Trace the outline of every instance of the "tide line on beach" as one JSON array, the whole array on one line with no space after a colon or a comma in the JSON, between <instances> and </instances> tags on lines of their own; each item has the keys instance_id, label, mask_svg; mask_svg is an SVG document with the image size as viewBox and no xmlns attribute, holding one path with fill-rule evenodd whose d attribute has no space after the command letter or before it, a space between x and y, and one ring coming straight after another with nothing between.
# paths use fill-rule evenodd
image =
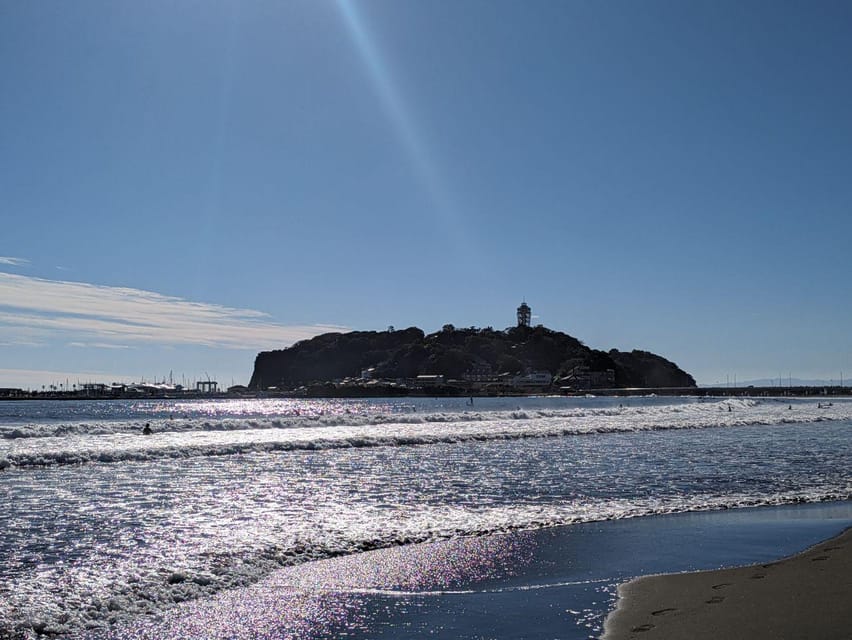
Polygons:
<instances>
[{"instance_id":1,"label":"tide line on beach","mask_svg":"<svg viewBox=\"0 0 852 640\"><path fill-rule=\"evenodd\" d=\"M617 608L606 620L604 640L640 639L644 640L693 639L762 640L823 639L849 640L852 633L852 527L838 536L815 546L797 555L775 562L721 570L641 577L623 584L618 588L619 600Z\"/></svg>"}]
</instances>

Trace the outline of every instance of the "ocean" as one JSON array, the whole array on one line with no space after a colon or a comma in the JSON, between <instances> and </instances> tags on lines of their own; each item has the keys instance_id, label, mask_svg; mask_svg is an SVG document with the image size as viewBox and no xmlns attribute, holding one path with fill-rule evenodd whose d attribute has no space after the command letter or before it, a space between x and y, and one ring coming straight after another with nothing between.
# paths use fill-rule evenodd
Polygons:
<instances>
[{"instance_id":1,"label":"ocean","mask_svg":"<svg viewBox=\"0 0 852 640\"><path fill-rule=\"evenodd\" d=\"M594 638L613 602L615 581L643 572L696 569L696 547L703 566L756 561L795 551L852 523L852 400L838 399L664 398L529 398L317 400L294 399L70 401L0 401L0 638L70 637L389 638L420 637L477 638ZM532 632L529 611L543 605L555 618ZM725 541L707 536L709 531L724 531Z\"/></svg>"}]
</instances>

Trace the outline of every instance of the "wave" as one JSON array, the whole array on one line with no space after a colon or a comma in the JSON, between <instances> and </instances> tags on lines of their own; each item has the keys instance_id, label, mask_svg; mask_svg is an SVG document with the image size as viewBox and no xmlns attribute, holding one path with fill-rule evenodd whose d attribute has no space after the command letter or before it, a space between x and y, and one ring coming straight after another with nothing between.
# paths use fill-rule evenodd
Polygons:
<instances>
[{"instance_id":1,"label":"wave","mask_svg":"<svg viewBox=\"0 0 852 640\"><path fill-rule=\"evenodd\" d=\"M0 440L60 437L79 435L100 435L140 433L145 424L150 424L158 432L218 431L240 431L258 429L289 429L334 426L361 426L395 424L468 423L502 420L526 420L538 418L591 418L628 415L665 415L682 413L686 407L699 414L715 408L721 411L729 407L740 409L756 406L758 401L743 399L730 399L723 402L654 406L590 408L586 407L547 409L480 410L418 412L414 406L402 413L398 411L370 411L369 407L354 411L349 409L296 411L270 417L225 417L216 419L194 417L149 419L144 417L128 420L43 421L12 425L0 425Z\"/></svg>"},{"instance_id":2,"label":"wave","mask_svg":"<svg viewBox=\"0 0 852 640\"><path fill-rule=\"evenodd\" d=\"M404 415L373 414L257 419L193 420L162 420L152 424L154 435L142 437L139 424L130 422L69 425L34 425L30 431L19 427L6 431L0 445L0 469L90 463L112 463L260 453L374 447L393 447L653 431L786 424L827 421L852 420L852 403L838 403L824 409L815 405L795 408L775 402L763 403L749 398L716 402L652 407L552 410L521 410L494 412L436 413Z\"/></svg>"},{"instance_id":3,"label":"wave","mask_svg":"<svg viewBox=\"0 0 852 640\"><path fill-rule=\"evenodd\" d=\"M316 561L369 551L444 540L528 531L579 523L678 513L852 499L852 487L846 491L812 491L808 494L780 494L758 498L749 495L683 497L666 502L650 499L643 501L611 501L598 504L596 510L580 513L568 506L561 508L555 505L545 510L527 506L488 510L477 513L448 513L437 510L417 520L417 524L432 522L431 528L414 532L389 521L383 535L366 538L335 537L322 539L299 538L280 545L251 550L225 551L198 556L176 566L118 566L97 575L98 589L83 588L63 597L72 599L76 606L67 607L44 596L34 603L27 595L36 590L25 579L10 586L0 607L0 638L28 638L43 634L77 637L112 637L110 630L140 617L159 616L181 603L207 598L225 591L255 584L282 569ZM64 578L69 585L90 583L94 576L74 575L72 567ZM545 588L555 585L543 584L523 587L530 590ZM335 584L334 590L345 589L345 584ZM431 594L417 590L417 585L409 585L421 595ZM292 587L298 589L297 574ZM404 593L404 589L390 593Z\"/></svg>"}]
</instances>

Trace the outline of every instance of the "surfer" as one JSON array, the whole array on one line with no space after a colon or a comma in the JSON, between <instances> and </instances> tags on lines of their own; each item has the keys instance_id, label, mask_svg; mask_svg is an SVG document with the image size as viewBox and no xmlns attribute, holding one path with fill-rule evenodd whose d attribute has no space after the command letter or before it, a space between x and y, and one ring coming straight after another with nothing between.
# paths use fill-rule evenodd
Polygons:
<instances>
[{"instance_id":1,"label":"surfer","mask_svg":"<svg viewBox=\"0 0 852 640\"><path fill-rule=\"evenodd\" d=\"M145 435L151 435L153 432L150 426L150 423L146 423L142 430L142 434Z\"/></svg>"}]
</instances>

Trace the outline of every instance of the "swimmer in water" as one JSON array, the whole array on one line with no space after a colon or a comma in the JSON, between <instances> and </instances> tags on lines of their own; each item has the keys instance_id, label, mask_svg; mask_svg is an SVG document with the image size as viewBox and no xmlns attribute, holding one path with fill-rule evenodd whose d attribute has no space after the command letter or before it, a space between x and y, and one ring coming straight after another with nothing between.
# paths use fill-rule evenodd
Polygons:
<instances>
[{"instance_id":1,"label":"swimmer in water","mask_svg":"<svg viewBox=\"0 0 852 640\"><path fill-rule=\"evenodd\" d=\"M145 435L151 435L153 432L150 426L150 423L146 423L142 430L142 434Z\"/></svg>"}]
</instances>

